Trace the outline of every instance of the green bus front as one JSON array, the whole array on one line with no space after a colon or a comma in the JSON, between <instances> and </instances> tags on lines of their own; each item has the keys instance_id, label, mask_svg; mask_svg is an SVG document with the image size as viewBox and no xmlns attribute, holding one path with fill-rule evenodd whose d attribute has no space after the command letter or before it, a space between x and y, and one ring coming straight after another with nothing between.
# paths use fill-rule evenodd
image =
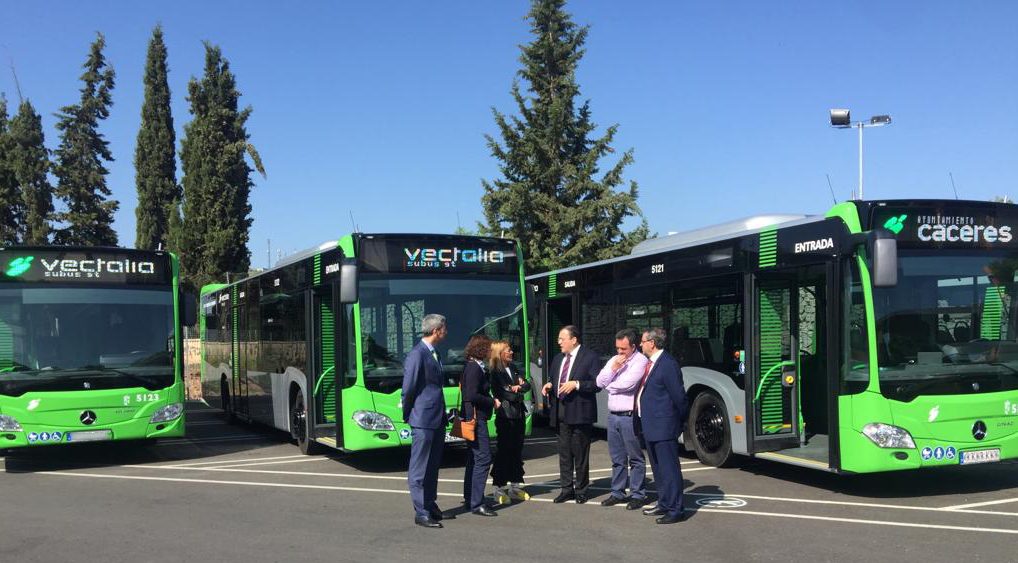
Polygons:
<instances>
[{"instance_id":1,"label":"green bus front","mask_svg":"<svg viewBox=\"0 0 1018 563\"><path fill-rule=\"evenodd\" d=\"M151 439L184 435L182 364L177 260L171 253L102 248L40 247L0 249L0 343L0 449L102 441Z\"/></svg>"},{"instance_id":2,"label":"green bus front","mask_svg":"<svg viewBox=\"0 0 1018 563\"><path fill-rule=\"evenodd\" d=\"M889 230L897 240L897 284L891 287L871 287L869 261L858 258L858 277L847 312L845 343L848 360L839 401L841 468L846 471L867 472L990 462L1018 458L1018 238L1018 206L975 202L893 201L846 204L834 210L856 232L880 228Z\"/></svg>"},{"instance_id":3,"label":"green bus front","mask_svg":"<svg viewBox=\"0 0 1018 563\"><path fill-rule=\"evenodd\" d=\"M351 330L349 362L335 380L341 387L337 410L340 414L339 441L334 445L350 451L410 445L411 429L402 419L401 391L404 358L420 339L421 320L425 314L438 313L447 317L448 335L437 347L446 377L445 399L448 409L457 406L460 400L458 385L466 360L462 352L470 335L479 334L508 341L515 352L515 366L528 366L523 272L515 242L501 239L421 235L354 235L340 241L348 257L355 255L358 268L358 301L346 307ZM527 432L531 429L528 415Z\"/></svg>"}]
</instances>

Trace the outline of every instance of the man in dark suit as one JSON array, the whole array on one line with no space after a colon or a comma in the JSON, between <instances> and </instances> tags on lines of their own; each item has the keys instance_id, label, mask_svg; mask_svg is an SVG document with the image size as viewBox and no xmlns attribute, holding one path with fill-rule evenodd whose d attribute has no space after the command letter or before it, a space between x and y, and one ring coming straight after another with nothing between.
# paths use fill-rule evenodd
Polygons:
<instances>
[{"instance_id":1,"label":"man in dark suit","mask_svg":"<svg viewBox=\"0 0 1018 563\"><path fill-rule=\"evenodd\" d=\"M405 360L401 400L404 421L410 425L412 430L411 452L408 470L408 481L411 498L415 512L415 523L423 527L442 528L442 514L436 503L438 475L444 445L446 418L446 408L443 391L444 381L443 369L435 346L444 339L447 333L445 316L430 313L422 319L422 339L410 352Z\"/></svg>"},{"instance_id":2,"label":"man in dark suit","mask_svg":"<svg viewBox=\"0 0 1018 563\"><path fill-rule=\"evenodd\" d=\"M662 329L656 328L643 333L641 344L642 351L650 360L636 394L634 408L634 425L646 444L659 497L657 506L644 510L644 514L657 516L657 524L671 524L685 520L687 515L683 508L683 480L678 459L678 436L682 432L688 409L680 365L674 357L663 349L665 344L665 333Z\"/></svg>"},{"instance_id":3,"label":"man in dark suit","mask_svg":"<svg viewBox=\"0 0 1018 563\"><path fill-rule=\"evenodd\" d=\"M560 494L554 499L554 503L561 503L574 498L577 504L586 503L589 481L589 454L592 428L597 416L596 394L600 390L595 381L600 369L600 360L596 352L580 345L578 328L570 325L561 329L557 339L562 353L555 356L550 366L549 381L542 389L542 394L550 399L550 425L558 428L558 447L560 470Z\"/></svg>"}]
</instances>

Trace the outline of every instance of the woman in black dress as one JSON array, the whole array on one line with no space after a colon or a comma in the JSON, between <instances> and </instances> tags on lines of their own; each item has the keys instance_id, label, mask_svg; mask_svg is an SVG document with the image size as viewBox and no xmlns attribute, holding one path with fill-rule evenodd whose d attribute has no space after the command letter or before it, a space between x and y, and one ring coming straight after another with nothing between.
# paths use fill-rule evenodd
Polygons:
<instances>
[{"instance_id":1,"label":"woman in black dress","mask_svg":"<svg viewBox=\"0 0 1018 563\"><path fill-rule=\"evenodd\" d=\"M493 395L501 403L495 412L495 423L497 435L497 447L492 472L492 476L495 487L495 499L498 504L507 504L511 499L523 501L530 498L528 493L521 488L524 474L522 452L525 429L526 409L523 396L530 390L530 385L524 374L512 365L513 351L508 342L500 340L492 343L488 364Z\"/></svg>"},{"instance_id":2,"label":"woman in black dress","mask_svg":"<svg viewBox=\"0 0 1018 563\"><path fill-rule=\"evenodd\" d=\"M492 397L490 383L486 371L485 360L489 357L491 341L486 335L474 335L469 340L464 351L466 362L461 382L462 396L461 410L464 420L476 419L475 440L469 443L470 453L465 469L463 488L465 504L472 513L483 516L495 516L498 514L484 506L484 491L492 459L488 428L488 422L492 415L492 411L500 406L499 400Z\"/></svg>"}]
</instances>

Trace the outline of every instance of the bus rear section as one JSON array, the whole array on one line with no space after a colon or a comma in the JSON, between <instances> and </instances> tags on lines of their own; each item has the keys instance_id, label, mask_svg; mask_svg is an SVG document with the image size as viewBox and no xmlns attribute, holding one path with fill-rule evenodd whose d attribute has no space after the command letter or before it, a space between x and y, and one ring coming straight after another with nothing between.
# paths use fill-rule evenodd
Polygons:
<instances>
[{"instance_id":1,"label":"bus rear section","mask_svg":"<svg viewBox=\"0 0 1018 563\"><path fill-rule=\"evenodd\" d=\"M176 259L169 253L120 249L58 248L0 248L0 267L5 268L0 280L0 448L28 447L87 442L151 439L184 435L184 394L180 331L181 322Z\"/></svg>"}]
</instances>

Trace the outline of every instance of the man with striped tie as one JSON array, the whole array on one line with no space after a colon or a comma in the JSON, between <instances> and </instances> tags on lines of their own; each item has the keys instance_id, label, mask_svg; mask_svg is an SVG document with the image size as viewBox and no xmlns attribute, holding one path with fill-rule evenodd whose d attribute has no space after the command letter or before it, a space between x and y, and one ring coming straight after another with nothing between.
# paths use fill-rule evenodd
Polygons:
<instances>
[{"instance_id":1,"label":"man with striped tie","mask_svg":"<svg viewBox=\"0 0 1018 563\"><path fill-rule=\"evenodd\" d=\"M443 390L444 382L443 368L435 346L444 339L447 333L445 316L430 313L422 319L422 338L410 352L405 360L401 399L404 421L410 425L412 430L411 452L408 470L408 483L417 525L429 528L441 528L442 511L436 505L438 473L444 446L444 436L447 419Z\"/></svg>"},{"instance_id":2,"label":"man with striped tie","mask_svg":"<svg viewBox=\"0 0 1018 563\"><path fill-rule=\"evenodd\" d=\"M600 369L598 353L581 346L579 330L574 326L568 325L560 330L557 341L562 352L553 359L548 376L555 379L555 385L550 381L543 386L542 394L550 400L550 426L558 428L558 447L560 471L560 493L554 500L555 504L573 499L580 505L588 500L587 490L589 483L589 453L593 424L598 416L595 394L600 391L595 379Z\"/></svg>"}]
</instances>

